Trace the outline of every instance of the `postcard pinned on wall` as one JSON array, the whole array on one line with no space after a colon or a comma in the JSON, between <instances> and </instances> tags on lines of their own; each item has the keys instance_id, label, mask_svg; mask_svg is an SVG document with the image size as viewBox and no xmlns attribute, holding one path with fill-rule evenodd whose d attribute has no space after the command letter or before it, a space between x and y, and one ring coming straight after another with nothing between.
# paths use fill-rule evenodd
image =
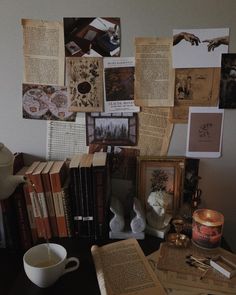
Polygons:
<instances>
[{"instance_id":1,"label":"postcard pinned on wall","mask_svg":"<svg viewBox=\"0 0 236 295\"><path fill-rule=\"evenodd\" d=\"M102 58L98 57L66 57L66 83L68 87L69 97L69 110L75 112L99 112L103 111L103 62Z\"/></svg>"},{"instance_id":2,"label":"postcard pinned on wall","mask_svg":"<svg viewBox=\"0 0 236 295\"><path fill-rule=\"evenodd\" d=\"M217 158L221 156L222 135L223 131L223 126L224 110L220 109L216 107L189 107L189 114L187 140L187 145L186 156L192 157L203 158Z\"/></svg>"},{"instance_id":3,"label":"postcard pinned on wall","mask_svg":"<svg viewBox=\"0 0 236 295\"><path fill-rule=\"evenodd\" d=\"M40 85L29 84L24 83L22 86L22 96L23 114L23 118L30 119L52 120L63 121L75 121L76 116L76 112L69 111L69 103L67 89L65 86Z\"/></svg>"},{"instance_id":4,"label":"postcard pinned on wall","mask_svg":"<svg viewBox=\"0 0 236 295\"><path fill-rule=\"evenodd\" d=\"M78 56L76 57L85 56L95 57L102 56L120 56L121 37L120 34L120 18L116 17L73 17L64 17L63 20L64 31L65 53L66 56Z\"/></svg>"},{"instance_id":5,"label":"postcard pinned on wall","mask_svg":"<svg viewBox=\"0 0 236 295\"><path fill-rule=\"evenodd\" d=\"M104 87L105 111L106 113L121 112L139 112L140 108L134 104L134 75L135 57L127 57L121 58L117 57L115 58L104 58L103 62L104 66Z\"/></svg>"},{"instance_id":6,"label":"postcard pinned on wall","mask_svg":"<svg viewBox=\"0 0 236 295\"><path fill-rule=\"evenodd\" d=\"M192 68L209 67L221 67L221 54L228 53L229 37L229 28L218 28L214 29L173 29L173 68Z\"/></svg>"}]
</instances>

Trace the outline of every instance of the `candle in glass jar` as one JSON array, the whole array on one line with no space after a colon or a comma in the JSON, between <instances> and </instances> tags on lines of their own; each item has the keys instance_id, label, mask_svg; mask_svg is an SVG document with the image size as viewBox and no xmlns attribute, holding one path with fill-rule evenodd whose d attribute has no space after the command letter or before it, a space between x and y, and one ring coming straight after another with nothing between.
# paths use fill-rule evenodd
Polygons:
<instances>
[{"instance_id":1,"label":"candle in glass jar","mask_svg":"<svg viewBox=\"0 0 236 295\"><path fill-rule=\"evenodd\" d=\"M213 248L220 246L221 240L224 221L224 216L219 212L213 210L207 209L199 209L195 211L194 211L193 215L192 230L192 240L194 244L201 247L210 249Z\"/></svg>"}]
</instances>

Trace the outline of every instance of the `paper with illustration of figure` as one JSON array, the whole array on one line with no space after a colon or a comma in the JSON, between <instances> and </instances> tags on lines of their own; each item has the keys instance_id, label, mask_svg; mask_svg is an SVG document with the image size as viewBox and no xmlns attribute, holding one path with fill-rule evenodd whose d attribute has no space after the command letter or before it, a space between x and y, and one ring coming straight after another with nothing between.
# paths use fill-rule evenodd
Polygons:
<instances>
[{"instance_id":1,"label":"paper with illustration of figure","mask_svg":"<svg viewBox=\"0 0 236 295\"><path fill-rule=\"evenodd\" d=\"M103 112L103 59L99 57L66 57L66 84L68 88L69 96L69 110L76 112Z\"/></svg>"},{"instance_id":2,"label":"paper with illustration of figure","mask_svg":"<svg viewBox=\"0 0 236 295\"><path fill-rule=\"evenodd\" d=\"M223 123L224 111L215 107L190 107L189 112L188 128L187 139L187 145L186 156L192 157L203 158L217 158L221 156L222 137L223 129Z\"/></svg>"},{"instance_id":3,"label":"paper with illustration of figure","mask_svg":"<svg viewBox=\"0 0 236 295\"><path fill-rule=\"evenodd\" d=\"M173 68L191 68L208 67L206 68L215 67L221 67L221 53L228 53L229 37L229 28L218 28L214 29L173 29Z\"/></svg>"},{"instance_id":4,"label":"paper with illustration of figure","mask_svg":"<svg viewBox=\"0 0 236 295\"><path fill-rule=\"evenodd\" d=\"M103 65L104 63L104 97L105 111L106 113L123 112L139 112L140 108L134 104L134 75L135 61L134 57L118 57L114 58L104 58Z\"/></svg>"},{"instance_id":5,"label":"paper with illustration of figure","mask_svg":"<svg viewBox=\"0 0 236 295\"><path fill-rule=\"evenodd\" d=\"M23 37L24 47L23 45L24 55L24 83L26 83L56 85L64 85L64 43L63 26L62 22L38 20L22 19Z\"/></svg>"},{"instance_id":6,"label":"paper with illustration of figure","mask_svg":"<svg viewBox=\"0 0 236 295\"><path fill-rule=\"evenodd\" d=\"M174 70L172 67L172 38L135 38L135 85L134 92L135 104L139 106L145 106L149 107L160 106L165 107L174 106Z\"/></svg>"},{"instance_id":7,"label":"paper with illustration of figure","mask_svg":"<svg viewBox=\"0 0 236 295\"><path fill-rule=\"evenodd\" d=\"M219 97L220 79L220 68L189 68L187 69L175 69L175 92L174 99L175 103L173 108L172 108L170 120L175 123L188 123L188 111L190 106L216 106L218 102Z\"/></svg>"}]
</instances>

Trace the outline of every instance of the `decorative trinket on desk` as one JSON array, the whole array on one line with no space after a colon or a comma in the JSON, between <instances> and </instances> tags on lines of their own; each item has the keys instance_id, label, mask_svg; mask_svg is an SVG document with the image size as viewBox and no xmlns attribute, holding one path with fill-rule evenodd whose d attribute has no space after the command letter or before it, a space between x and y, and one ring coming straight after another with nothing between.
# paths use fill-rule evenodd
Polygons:
<instances>
[{"instance_id":1,"label":"decorative trinket on desk","mask_svg":"<svg viewBox=\"0 0 236 295\"><path fill-rule=\"evenodd\" d=\"M189 246L190 240L187 235L180 233L183 231L184 225L184 220L180 218L172 220L172 223L174 227L176 232L168 234L167 239L167 241L170 246L174 246L182 248L185 248Z\"/></svg>"}]
</instances>

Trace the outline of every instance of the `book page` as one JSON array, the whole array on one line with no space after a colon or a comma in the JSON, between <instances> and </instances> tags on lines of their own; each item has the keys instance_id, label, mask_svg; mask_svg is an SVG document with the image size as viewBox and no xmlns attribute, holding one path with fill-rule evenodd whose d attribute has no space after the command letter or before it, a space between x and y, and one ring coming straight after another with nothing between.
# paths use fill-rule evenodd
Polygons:
<instances>
[{"instance_id":1,"label":"book page","mask_svg":"<svg viewBox=\"0 0 236 295\"><path fill-rule=\"evenodd\" d=\"M139 120L139 132L138 147L140 150L140 155L145 156L163 156L167 155L168 150L172 132L173 130L173 124L169 122L170 108L153 108L143 107L138 115Z\"/></svg>"},{"instance_id":2,"label":"book page","mask_svg":"<svg viewBox=\"0 0 236 295\"><path fill-rule=\"evenodd\" d=\"M112 294L120 295L124 294L127 295L131 294L142 295L153 295L151 294L165 295L166 293L149 264L141 248L136 239L128 239L98 247L95 245L92 246L91 251L96 269L97 277L100 289L102 295L114 295Z\"/></svg>"},{"instance_id":3,"label":"book page","mask_svg":"<svg viewBox=\"0 0 236 295\"><path fill-rule=\"evenodd\" d=\"M236 278L234 277L230 279L230 280L218 272L212 269L209 270L203 279L201 279L202 271L196 268L189 266L185 261L187 256L191 254L196 257L214 257L218 255L222 255L234 263L236 260L236 255L221 248L211 249L211 251L202 249L191 244L188 248L183 249L171 247L166 243L162 243L159 250L152 253L147 258L150 264L154 270L158 278L165 288L168 294L175 295L179 294L204 295L212 294L216 295L229 294L235 294Z\"/></svg>"},{"instance_id":4,"label":"book page","mask_svg":"<svg viewBox=\"0 0 236 295\"><path fill-rule=\"evenodd\" d=\"M63 24L59 22L52 22L40 20L36 20L22 19L23 34L24 50L24 82L27 83L43 84L56 85L64 85L64 41Z\"/></svg>"},{"instance_id":5,"label":"book page","mask_svg":"<svg viewBox=\"0 0 236 295\"><path fill-rule=\"evenodd\" d=\"M174 106L174 80L175 72L172 66L172 38L136 38L135 41L135 92L135 104L141 106L147 106L151 107L156 106Z\"/></svg>"}]
</instances>

